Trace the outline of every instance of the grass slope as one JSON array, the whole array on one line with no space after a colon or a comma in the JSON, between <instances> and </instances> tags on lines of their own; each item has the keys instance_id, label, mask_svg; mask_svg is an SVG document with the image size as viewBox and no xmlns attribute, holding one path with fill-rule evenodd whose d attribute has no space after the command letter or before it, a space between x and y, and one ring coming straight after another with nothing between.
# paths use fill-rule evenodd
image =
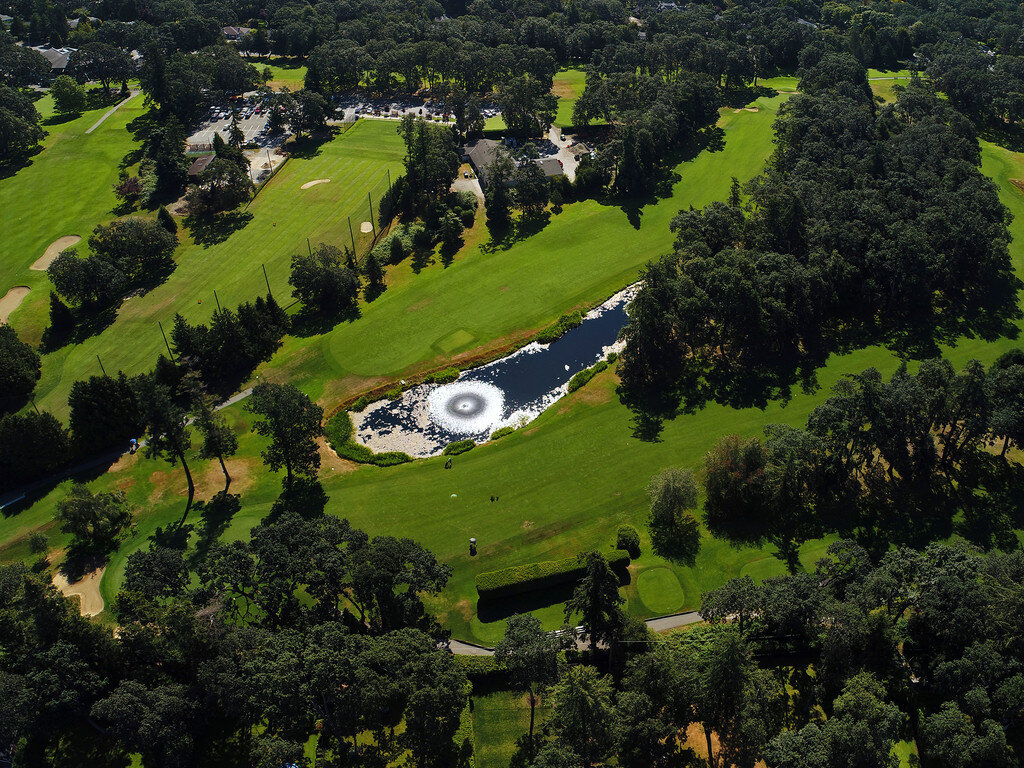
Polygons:
<instances>
[{"instance_id":1,"label":"grass slope","mask_svg":"<svg viewBox=\"0 0 1024 768\"><path fill-rule=\"evenodd\" d=\"M454 579L433 606L457 637L493 643L504 633L500 614L478 616L474 578L481 571L534 560L563 557L591 547L610 551L618 524L630 521L642 534L642 556L630 566L634 577L625 591L631 613L650 616L680 602L679 608L697 607L702 592L742 573L758 578L782 572L782 565L768 549L737 548L706 535L694 564L670 563L652 554L646 532L647 503L643 489L652 473L671 465L698 467L705 452L723 434L757 435L770 422L801 424L842 375L874 366L889 374L898 363L889 351L874 347L831 361L820 373L821 390L758 410L737 410L715 405L667 423L659 442L643 442L631 437L631 414L617 402L611 370L553 407L525 429L459 457L447 472L438 458L389 469L351 466L336 460L326 462L321 475L330 500L327 510L374 534L389 533L413 537L454 567ZM329 363L341 375L358 376L431 356L432 338L468 326L480 345L511 328L528 326L533 318L553 317L573 301L602 295L630 281L641 263L669 245L668 220L678 207L724 197L732 174L745 178L758 170L771 148L770 124L778 101L760 100L761 111L723 114L727 148L684 165L674 199L644 209L638 230L629 225L625 212L590 202L571 206L539 233L504 250L473 252L445 271L436 265L398 284L365 311L363 318L308 344L303 363L296 362L303 343L293 340L268 371L306 374L307 388L315 388L314 370L337 349ZM138 510L137 531L111 562L101 587L106 600L116 594L127 555L180 516L184 481L180 471L136 456L95 483L96 488L122 487ZM246 434L231 470L244 507L234 519L206 528L200 512L193 516L194 535L241 537L267 513L281 482L258 466L259 438ZM1015 268L1021 274L1024 251L1024 199L1010 180L1024 177L1024 157L984 142L983 171L998 183L1001 198L1014 214L1012 250ZM59 489L23 513L0 521L3 558L27 558L26 534L38 526L49 526L54 547L63 544L51 524L53 506L64 490ZM966 340L946 353L957 367L972 357L987 363L1014 343ZM219 489L219 467L211 463L195 467L202 499ZM561 623L561 607L521 603L508 609L531 609L550 627ZM802 548L802 562L810 567L828 543L815 540ZM236 405L227 411L238 431L247 433L246 415ZM468 537L480 540L478 557L468 557Z\"/></svg>"},{"instance_id":2,"label":"grass slope","mask_svg":"<svg viewBox=\"0 0 1024 768\"><path fill-rule=\"evenodd\" d=\"M162 321L166 330L176 311L193 321L207 321L215 308L213 290L223 306L232 306L267 291L261 265L265 265L273 292L285 305L291 301L288 280L290 256L307 248L306 237L314 245L322 241L342 245L350 243L348 219L350 215L358 243L360 223L369 217L367 193L372 190L375 205L387 187L386 171L399 172L404 148L392 122L360 121L352 129L307 156L293 156L248 207L240 228L216 234L197 243L184 232L185 242L176 253L176 270L165 282L143 297L125 300L113 325L82 343L55 351L44 358L43 374L35 395L39 406L64 415L69 387L74 380L98 373L97 354L108 372L122 370L132 373L149 369L164 347L157 321ZM301 190L302 183L328 177L332 182Z\"/></svg>"},{"instance_id":3,"label":"grass slope","mask_svg":"<svg viewBox=\"0 0 1024 768\"><path fill-rule=\"evenodd\" d=\"M42 151L30 159L29 164L7 178L0 178L0 208L3 212L3 233L0 237L0 296L15 285L28 285L32 291L10 320L25 338L38 342L47 319L49 284L45 272L28 269L51 243L65 235L78 235L86 239L96 224L112 219L118 202L113 190L123 160L137 145L125 126L143 112L143 98L137 96L119 109L90 134L86 133L110 107L88 110L77 118L66 121L54 115L52 99L46 95L35 104L44 118L43 126L47 132Z\"/></svg>"}]
</instances>

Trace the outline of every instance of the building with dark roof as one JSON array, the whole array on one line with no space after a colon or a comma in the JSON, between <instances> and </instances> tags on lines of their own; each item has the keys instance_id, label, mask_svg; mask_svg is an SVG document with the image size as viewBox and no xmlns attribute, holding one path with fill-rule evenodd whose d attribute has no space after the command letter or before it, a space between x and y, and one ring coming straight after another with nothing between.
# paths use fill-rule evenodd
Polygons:
<instances>
[{"instance_id":1,"label":"building with dark roof","mask_svg":"<svg viewBox=\"0 0 1024 768\"><path fill-rule=\"evenodd\" d=\"M41 54L51 64L51 73L56 76L62 74L67 67L70 57L78 49L66 48L53 48L49 46L35 46L31 48Z\"/></svg>"},{"instance_id":2,"label":"building with dark roof","mask_svg":"<svg viewBox=\"0 0 1024 768\"><path fill-rule=\"evenodd\" d=\"M564 170L562 164L557 158L551 157L545 157L533 161L541 168L546 178L559 176L564 174Z\"/></svg>"},{"instance_id":3,"label":"building with dark roof","mask_svg":"<svg viewBox=\"0 0 1024 768\"><path fill-rule=\"evenodd\" d=\"M224 26L222 31L228 41L237 41L253 30L251 28L231 26Z\"/></svg>"},{"instance_id":4,"label":"building with dark roof","mask_svg":"<svg viewBox=\"0 0 1024 768\"><path fill-rule=\"evenodd\" d=\"M470 164L479 180L482 188L486 188L486 178L487 170L494 161L498 158L500 153L505 151L501 142L489 139L478 139L466 144L461 150L462 161Z\"/></svg>"},{"instance_id":5,"label":"building with dark roof","mask_svg":"<svg viewBox=\"0 0 1024 768\"><path fill-rule=\"evenodd\" d=\"M214 160L216 156L215 154L208 154L197 157L188 170L187 174L190 180L197 180L199 176L210 164Z\"/></svg>"}]
</instances>

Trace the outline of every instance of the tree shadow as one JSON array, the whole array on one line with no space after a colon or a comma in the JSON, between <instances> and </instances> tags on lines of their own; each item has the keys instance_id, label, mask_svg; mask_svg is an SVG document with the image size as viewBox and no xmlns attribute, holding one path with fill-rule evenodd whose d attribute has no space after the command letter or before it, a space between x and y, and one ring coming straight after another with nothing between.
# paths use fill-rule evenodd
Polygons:
<instances>
[{"instance_id":1,"label":"tree shadow","mask_svg":"<svg viewBox=\"0 0 1024 768\"><path fill-rule=\"evenodd\" d=\"M150 541L156 546L182 551L187 549L189 539L194 529L193 525L184 523L183 519L170 524L166 528L158 527L150 537Z\"/></svg>"},{"instance_id":2,"label":"tree shadow","mask_svg":"<svg viewBox=\"0 0 1024 768\"><path fill-rule=\"evenodd\" d=\"M570 580L561 584L550 585L518 594L496 598L479 598L477 606L477 617L484 623L499 621L520 613L525 613L563 603L571 598L576 588L576 582ZM621 587L630 584L630 574L626 563L617 563L611 566Z\"/></svg>"},{"instance_id":3,"label":"tree shadow","mask_svg":"<svg viewBox=\"0 0 1024 768\"><path fill-rule=\"evenodd\" d=\"M418 274L426 267L433 263L433 259L434 253L432 248L415 248L412 253L410 265L414 274Z\"/></svg>"},{"instance_id":4,"label":"tree shadow","mask_svg":"<svg viewBox=\"0 0 1024 768\"><path fill-rule=\"evenodd\" d=\"M339 131L336 127L329 127L323 130L319 130L296 139L289 148L289 156L304 159L313 159L321 154L323 145L332 141Z\"/></svg>"},{"instance_id":5,"label":"tree shadow","mask_svg":"<svg viewBox=\"0 0 1024 768\"><path fill-rule=\"evenodd\" d=\"M285 482L281 495L275 500L267 517L268 521L272 522L286 511L293 512L306 519L310 519L322 516L326 507L328 497L318 479L301 476L295 476L290 483Z\"/></svg>"},{"instance_id":6,"label":"tree shadow","mask_svg":"<svg viewBox=\"0 0 1024 768\"><path fill-rule=\"evenodd\" d=\"M343 322L353 322L361 318L361 311L357 304L341 311L333 313L325 313L313 311L304 307L292 317L289 331L290 335L301 338L306 338L326 333Z\"/></svg>"},{"instance_id":7,"label":"tree shadow","mask_svg":"<svg viewBox=\"0 0 1024 768\"><path fill-rule=\"evenodd\" d=\"M193 507L199 513L200 523L198 530L198 539L195 552L192 559L198 561L204 558L210 549L226 531L232 519L241 509L240 495L221 491L206 502L199 502Z\"/></svg>"},{"instance_id":8,"label":"tree shadow","mask_svg":"<svg viewBox=\"0 0 1024 768\"><path fill-rule=\"evenodd\" d=\"M32 164L32 158L43 150L42 144L38 144L24 152L12 157L6 158L0 161L0 180L14 176L20 170Z\"/></svg>"},{"instance_id":9,"label":"tree shadow","mask_svg":"<svg viewBox=\"0 0 1024 768\"><path fill-rule=\"evenodd\" d=\"M60 125L75 120L82 116L82 113L78 112L72 112L70 113L56 114L42 120L41 125L51 126Z\"/></svg>"},{"instance_id":10,"label":"tree shadow","mask_svg":"<svg viewBox=\"0 0 1024 768\"><path fill-rule=\"evenodd\" d=\"M488 221L487 226L490 237L489 241L479 247L485 253L492 253L508 250L518 243L540 232L550 223L551 216L550 212L546 211L531 217L515 219L507 225L498 225Z\"/></svg>"},{"instance_id":11,"label":"tree shadow","mask_svg":"<svg viewBox=\"0 0 1024 768\"><path fill-rule=\"evenodd\" d=\"M69 584L73 584L88 574L107 564L110 553L116 549L116 544L106 550L91 550L87 548L70 547L66 550L65 559L58 569L66 578Z\"/></svg>"},{"instance_id":12,"label":"tree shadow","mask_svg":"<svg viewBox=\"0 0 1024 768\"><path fill-rule=\"evenodd\" d=\"M248 225L253 218L253 213L239 209L212 216L200 217L189 215L184 222L191 232L195 243L205 248L222 243L233 234Z\"/></svg>"}]
</instances>

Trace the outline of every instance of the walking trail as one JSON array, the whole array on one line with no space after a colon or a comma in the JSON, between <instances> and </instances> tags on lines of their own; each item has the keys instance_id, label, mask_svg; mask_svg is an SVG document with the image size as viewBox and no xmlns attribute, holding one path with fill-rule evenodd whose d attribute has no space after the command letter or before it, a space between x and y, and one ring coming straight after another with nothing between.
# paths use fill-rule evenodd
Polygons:
<instances>
[{"instance_id":1,"label":"walking trail","mask_svg":"<svg viewBox=\"0 0 1024 768\"><path fill-rule=\"evenodd\" d=\"M100 117L98 121L85 131L85 134L90 134L94 131L109 117L120 107L121 107L141 92L137 90L132 90L128 96L120 102L116 104Z\"/></svg>"}]
</instances>

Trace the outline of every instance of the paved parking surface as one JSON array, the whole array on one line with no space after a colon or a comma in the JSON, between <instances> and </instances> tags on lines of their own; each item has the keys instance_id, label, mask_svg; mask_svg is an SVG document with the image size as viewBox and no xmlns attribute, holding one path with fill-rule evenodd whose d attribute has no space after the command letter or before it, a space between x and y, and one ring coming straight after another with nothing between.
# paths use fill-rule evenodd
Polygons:
<instances>
[{"instance_id":1,"label":"paved parking surface","mask_svg":"<svg viewBox=\"0 0 1024 768\"><path fill-rule=\"evenodd\" d=\"M219 132L224 140L228 139L231 120L230 116L212 120L204 120L199 127L188 139L189 145L203 145L212 144L214 134ZM248 117L239 119L238 123L245 136L246 142L257 141L264 133L268 120L268 114L253 114Z\"/></svg>"}]
</instances>

